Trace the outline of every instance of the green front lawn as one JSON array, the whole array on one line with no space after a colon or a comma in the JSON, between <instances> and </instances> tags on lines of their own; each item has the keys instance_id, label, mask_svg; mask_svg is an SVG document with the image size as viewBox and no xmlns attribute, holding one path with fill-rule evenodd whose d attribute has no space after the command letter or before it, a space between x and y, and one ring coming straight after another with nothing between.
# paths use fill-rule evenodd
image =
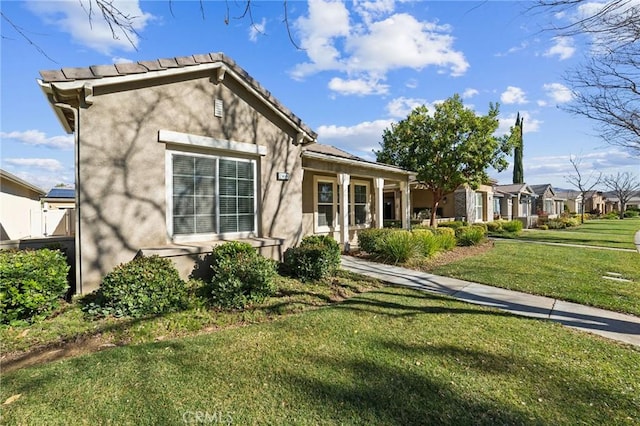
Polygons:
<instances>
[{"instance_id":1,"label":"green front lawn","mask_svg":"<svg viewBox=\"0 0 640 426\"><path fill-rule=\"evenodd\" d=\"M530 244L522 242L506 240L497 240L493 249L483 254L430 269L432 273L524 292L547 296L640 316L640 255L636 252L626 252L584 248ZM603 278L609 272L617 273L632 282L619 282Z\"/></svg>"},{"instance_id":2,"label":"green front lawn","mask_svg":"<svg viewBox=\"0 0 640 426\"><path fill-rule=\"evenodd\" d=\"M635 249L634 241L634 235L636 231L640 230L640 218L629 218L622 220L613 219L609 220L589 220L578 227L559 230L541 230L537 229L525 230L520 233L516 238L523 240L598 246L617 248Z\"/></svg>"},{"instance_id":3,"label":"green front lawn","mask_svg":"<svg viewBox=\"0 0 640 426\"><path fill-rule=\"evenodd\" d=\"M511 316L505 313L407 289L386 288L366 293L332 306L245 327L231 328L207 335L115 348L86 356L3 374L0 401L22 395L2 408L2 424L177 424L218 419L227 424L374 424L397 425L420 424L464 425L520 424L524 425L637 424L640 419L640 351L548 322Z\"/></svg>"}]
</instances>

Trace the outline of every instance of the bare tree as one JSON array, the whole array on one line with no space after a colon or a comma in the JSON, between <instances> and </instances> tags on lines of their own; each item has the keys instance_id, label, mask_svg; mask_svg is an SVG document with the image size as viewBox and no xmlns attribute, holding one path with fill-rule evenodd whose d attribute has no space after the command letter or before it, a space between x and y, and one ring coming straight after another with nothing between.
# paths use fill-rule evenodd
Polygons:
<instances>
[{"instance_id":1,"label":"bare tree","mask_svg":"<svg viewBox=\"0 0 640 426\"><path fill-rule=\"evenodd\" d=\"M77 0L84 11L90 24L96 19L104 21L107 25L114 40L120 40L123 36L133 48L137 50L135 40L138 35L136 28L136 20L140 17L123 12L112 0ZM229 25L231 19L241 20L246 18L256 31L261 32L254 20L253 13L253 0L233 1L234 8L240 8L240 13L236 16L231 16L230 0L224 0L225 10L223 19L225 24ZM49 59L55 62L33 39L27 30L16 24L11 17L0 11L0 18L4 21L25 41L32 46L40 53ZM282 0L284 15L283 23L286 28L289 40L296 49L302 50L294 39L291 30L288 13L288 0ZM204 6L205 0L198 0L202 20L206 17ZM174 17L173 6L173 0L166 0L170 14Z\"/></svg>"},{"instance_id":2,"label":"bare tree","mask_svg":"<svg viewBox=\"0 0 640 426\"><path fill-rule=\"evenodd\" d=\"M605 3L595 3L588 0L538 0L536 8L545 10L556 16L560 14L569 15L573 17L565 26L552 26L550 29L560 36L567 37L586 35L590 46L591 57L580 66L568 72L565 79L574 92L574 101L564 108L571 113L584 116L595 121L598 132L605 142L612 145L621 146L633 154L640 156L640 63L640 3L634 0L611 0Z\"/></svg>"},{"instance_id":3,"label":"bare tree","mask_svg":"<svg viewBox=\"0 0 640 426\"><path fill-rule=\"evenodd\" d=\"M619 215L620 219L624 219L624 211L629 200L637 194L640 195L640 182L637 177L628 172L619 172L616 175L612 174L604 177L603 184L611 191L615 194L619 201Z\"/></svg>"},{"instance_id":4,"label":"bare tree","mask_svg":"<svg viewBox=\"0 0 640 426\"><path fill-rule=\"evenodd\" d=\"M581 159L577 157L570 157L570 161L574 169L575 173L564 177L566 181L577 189L581 196L582 200L580 205L581 223L584 223L584 212L587 194L593 190L602 180L602 173L598 173L597 176L595 171L592 171L586 179L581 172Z\"/></svg>"}]
</instances>

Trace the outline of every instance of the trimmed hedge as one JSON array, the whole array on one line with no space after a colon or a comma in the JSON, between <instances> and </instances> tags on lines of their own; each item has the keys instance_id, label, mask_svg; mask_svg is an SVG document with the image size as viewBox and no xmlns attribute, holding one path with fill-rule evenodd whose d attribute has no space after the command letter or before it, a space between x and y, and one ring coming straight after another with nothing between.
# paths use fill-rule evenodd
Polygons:
<instances>
[{"instance_id":1,"label":"trimmed hedge","mask_svg":"<svg viewBox=\"0 0 640 426\"><path fill-rule=\"evenodd\" d=\"M502 223L502 227L505 232L516 233L520 232L523 228L523 224L521 221L517 220L512 220L510 221L506 221Z\"/></svg>"},{"instance_id":2,"label":"trimmed hedge","mask_svg":"<svg viewBox=\"0 0 640 426\"><path fill-rule=\"evenodd\" d=\"M249 304L262 302L266 297L274 294L276 290L276 264L273 260L263 257L248 243L232 241L214 247L211 255L212 261L213 278L207 290L207 294L212 305L223 308L231 308L242 309Z\"/></svg>"},{"instance_id":3,"label":"trimmed hedge","mask_svg":"<svg viewBox=\"0 0 640 426\"><path fill-rule=\"evenodd\" d=\"M378 252L383 240L389 235L394 232L398 232L393 229L387 228L377 229L379 228L369 228L369 229L358 230L358 247L363 251L370 254L374 254Z\"/></svg>"},{"instance_id":4,"label":"trimmed hedge","mask_svg":"<svg viewBox=\"0 0 640 426\"><path fill-rule=\"evenodd\" d=\"M185 283L181 279L177 270L170 260L155 255L148 257L138 257L126 263L120 264L104 277L100 286L95 295L95 300L85 307L85 311L94 315L112 315L118 317L126 316L135 318L175 311L185 308L187 304L187 292Z\"/></svg>"},{"instance_id":5,"label":"trimmed hedge","mask_svg":"<svg viewBox=\"0 0 640 426\"><path fill-rule=\"evenodd\" d=\"M321 235L311 235L304 238L298 247L291 247L285 251L283 267L286 273L304 282L311 281L317 281L328 277L334 275L340 264L340 256L341 252L340 247L336 241L329 236Z\"/></svg>"},{"instance_id":6,"label":"trimmed hedge","mask_svg":"<svg viewBox=\"0 0 640 426\"><path fill-rule=\"evenodd\" d=\"M42 319L59 305L59 301L64 297L69 287L67 277L69 266L64 255L58 250L42 249L38 250L12 250L0 251L0 323L10 323L23 320L34 321Z\"/></svg>"}]
</instances>

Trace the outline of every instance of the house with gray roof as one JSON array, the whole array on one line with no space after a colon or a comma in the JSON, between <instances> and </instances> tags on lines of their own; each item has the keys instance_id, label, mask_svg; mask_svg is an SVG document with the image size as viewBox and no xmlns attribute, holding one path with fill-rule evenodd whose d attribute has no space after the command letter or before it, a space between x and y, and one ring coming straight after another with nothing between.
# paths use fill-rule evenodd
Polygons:
<instances>
[{"instance_id":1,"label":"house with gray roof","mask_svg":"<svg viewBox=\"0 0 640 426\"><path fill-rule=\"evenodd\" d=\"M251 243L267 256L278 260L287 248L296 244L307 234L331 234L347 250L363 227L382 227L384 192L393 188L398 191L399 217L409 227L409 180L412 174L399 168L366 161L336 148L318 144L316 133L230 58L220 52L131 63L42 71L38 83L64 129L75 136L76 178L76 292L86 293L98 287L103 276L116 266L137 256L155 254L173 259L183 277L189 276L213 245L228 240L242 240Z\"/></svg>"}]
</instances>

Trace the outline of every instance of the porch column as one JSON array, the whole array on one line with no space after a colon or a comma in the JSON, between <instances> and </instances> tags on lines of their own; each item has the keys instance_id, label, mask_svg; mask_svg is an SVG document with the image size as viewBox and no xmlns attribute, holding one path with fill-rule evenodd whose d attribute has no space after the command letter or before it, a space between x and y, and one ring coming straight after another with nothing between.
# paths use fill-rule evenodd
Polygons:
<instances>
[{"instance_id":1,"label":"porch column","mask_svg":"<svg viewBox=\"0 0 640 426\"><path fill-rule=\"evenodd\" d=\"M383 228L384 212L383 210L384 206L384 195L383 191L384 187L384 178L374 178L375 198L375 228Z\"/></svg>"},{"instance_id":2,"label":"porch column","mask_svg":"<svg viewBox=\"0 0 640 426\"><path fill-rule=\"evenodd\" d=\"M408 182L404 181L400 181L401 201L401 211L402 229L410 229L410 188Z\"/></svg>"},{"instance_id":3,"label":"porch column","mask_svg":"<svg viewBox=\"0 0 640 426\"><path fill-rule=\"evenodd\" d=\"M349 205L348 188L350 184L350 175L345 173L340 173L338 176L338 180L341 187L340 196L340 241L344 252L348 252L350 248L349 239Z\"/></svg>"}]
</instances>

